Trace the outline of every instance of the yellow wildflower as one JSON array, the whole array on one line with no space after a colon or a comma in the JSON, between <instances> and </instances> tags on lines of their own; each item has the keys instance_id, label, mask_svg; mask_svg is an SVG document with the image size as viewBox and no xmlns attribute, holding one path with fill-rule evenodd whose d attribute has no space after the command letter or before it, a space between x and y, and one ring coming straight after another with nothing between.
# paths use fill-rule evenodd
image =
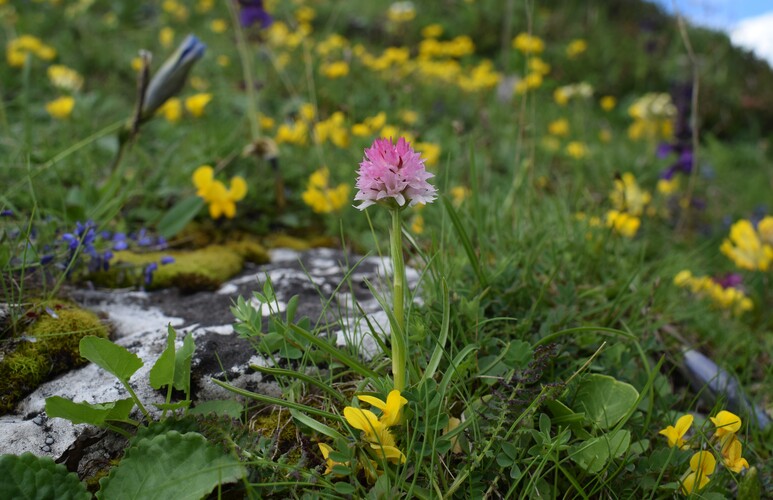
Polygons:
<instances>
[{"instance_id":1,"label":"yellow wildflower","mask_svg":"<svg viewBox=\"0 0 773 500\"><path fill-rule=\"evenodd\" d=\"M331 62L322 64L320 68L320 72L326 77L330 79L335 79L343 77L349 74L349 64L345 61L335 61Z\"/></svg>"},{"instance_id":2,"label":"yellow wildflower","mask_svg":"<svg viewBox=\"0 0 773 500\"><path fill-rule=\"evenodd\" d=\"M198 93L185 99L184 105L186 110L194 117L201 117L207 104L212 100L213 96L211 93Z\"/></svg>"},{"instance_id":3,"label":"yellow wildflower","mask_svg":"<svg viewBox=\"0 0 773 500\"><path fill-rule=\"evenodd\" d=\"M214 171L212 167L208 165L202 165L195 170L193 176L193 182L197 190L196 194L204 199L209 205L209 211L210 215L213 219L217 219L224 215L228 218L233 218L236 213L236 203L245 197L247 192L247 185L245 180L239 176L232 177L230 188L226 189L225 185L214 178Z\"/></svg>"},{"instance_id":4,"label":"yellow wildflower","mask_svg":"<svg viewBox=\"0 0 773 500\"><path fill-rule=\"evenodd\" d=\"M551 72L551 66L543 61L541 58L536 57L529 59L528 64L528 68L531 72L538 73L544 76Z\"/></svg>"},{"instance_id":5,"label":"yellow wildflower","mask_svg":"<svg viewBox=\"0 0 773 500\"><path fill-rule=\"evenodd\" d=\"M587 42L583 39L576 39L571 41L568 45L566 49L567 58L572 59L583 53L587 50Z\"/></svg>"},{"instance_id":6,"label":"yellow wildflower","mask_svg":"<svg viewBox=\"0 0 773 500\"><path fill-rule=\"evenodd\" d=\"M554 100L557 104L561 106L565 106L568 102L571 96L565 87L559 87L554 91L553 96Z\"/></svg>"},{"instance_id":7,"label":"yellow wildflower","mask_svg":"<svg viewBox=\"0 0 773 500\"><path fill-rule=\"evenodd\" d=\"M22 35L9 41L6 50L7 61L10 67L20 67L24 65L27 55L30 54L46 61L52 60L56 55L56 50L42 42L39 38L31 35Z\"/></svg>"},{"instance_id":8,"label":"yellow wildflower","mask_svg":"<svg viewBox=\"0 0 773 500\"><path fill-rule=\"evenodd\" d=\"M539 38L524 32L519 34L513 39L512 44L514 48L525 54L538 54L544 52L544 42Z\"/></svg>"},{"instance_id":9,"label":"yellow wildflower","mask_svg":"<svg viewBox=\"0 0 773 500\"><path fill-rule=\"evenodd\" d=\"M402 418L402 408L408 401L401 396L399 390L394 390L389 393L386 402L372 396L357 396L360 400L368 403L381 410L382 414L379 419L372 411L351 407L344 407L344 418L353 428L363 431L364 437L377 456L391 462L404 463L406 458L402 452L396 447L394 438L387 428L399 424Z\"/></svg>"},{"instance_id":10,"label":"yellow wildflower","mask_svg":"<svg viewBox=\"0 0 773 500\"><path fill-rule=\"evenodd\" d=\"M650 203L651 199L650 193L641 189L637 183L635 177L630 172L622 174L621 178L614 181L614 188L610 195L610 200L612 201L614 208L620 211L625 211L634 216L641 216L646 205Z\"/></svg>"},{"instance_id":11,"label":"yellow wildflower","mask_svg":"<svg viewBox=\"0 0 773 500\"><path fill-rule=\"evenodd\" d=\"M307 143L308 131L308 127L306 123L302 121L296 121L291 124L283 123L279 125L276 135L274 139L277 144L288 143L298 145L304 145Z\"/></svg>"},{"instance_id":12,"label":"yellow wildflower","mask_svg":"<svg viewBox=\"0 0 773 500\"><path fill-rule=\"evenodd\" d=\"M169 123L175 123L179 122L182 116L182 104L179 98L174 97L167 100L162 106L158 108L157 113L162 115Z\"/></svg>"},{"instance_id":13,"label":"yellow wildflower","mask_svg":"<svg viewBox=\"0 0 773 500\"><path fill-rule=\"evenodd\" d=\"M339 465L348 466L348 462L346 463L336 462L329 458L330 451L334 451L332 447L324 443L318 443L318 446L323 456L323 458L326 462L326 469L324 472L325 475L332 473L335 465Z\"/></svg>"},{"instance_id":14,"label":"yellow wildflower","mask_svg":"<svg viewBox=\"0 0 773 500\"><path fill-rule=\"evenodd\" d=\"M601 108L605 111L610 111L614 109L617 103L616 98L608 95L601 98L599 102Z\"/></svg>"},{"instance_id":15,"label":"yellow wildflower","mask_svg":"<svg viewBox=\"0 0 773 500\"><path fill-rule=\"evenodd\" d=\"M422 37L432 39L438 38L443 34L443 28L440 24L434 23L424 27L421 32Z\"/></svg>"},{"instance_id":16,"label":"yellow wildflower","mask_svg":"<svg viewBox=\"0 0 773 500\"><path fill-rule=\"evenodd\" d=\"M275 122L274 118L264 115L259 113L258 119L260 126L262 130L270 130L274 128Z\"/></svg>"},{"instance_id":17,"label":"yellow wildflower","mask_svg":"<svg viewBox=\"0 0 773 500\"><path fill-rule=\"evenodd\" d=\"M296 20L300 23L310 23L316 17L316 13L314 9L308 6L304 6L299 8L295 11L295 16Z\"/></svg>"},{"instance_id":18,"label":"yellow wildflower","mask_svg":"<svg viewBox=\"0 0 773 500\"><path fill-rule=\"evenodd\" d=\"M726 410L722 410L714 417L709 418L716 427L716 431L714 437L721 439L726 438L733 435L740 430L742 423L740 418L736 415Z\"/></svg>"},{"instance_id":19,"label":"yellow wildflower","mask_svg":"<svg viewBox=\"0 0 773 500\"><path fill-rule=\"evenodd\" d=\"M83 84L83 77L76 71L64 65L52 65L48 67L47 72L48 77L52 84L58 88L72 92L76 92L80 90Z\"/></svg>"},{"instance_id":20,"label":"yellow wildflower","mask_svg":"<svg viewBox=\"0 0 773 500\"><path fill-rule=\"evenodd\" d=\"M670 195L674 193L679 189L680 184L678 176L671 179L659 179L657 186L658 192L664 195Z\"/></svg>"},{"instance_id":21,"label":"yellow wildflower","mask_svg":"<svg viewBox=\"0 0 773 500\"><path fill-rule=\"evenodd\" d=\"M206 13L210 11L214 6L214 4L215 0L198 0L196 8L197 12L202 13Z\"/></svg>"},{"instance_id":22,"label":"yellow wildflower","mask_svg":"<svg viewBox=\"0 0 773 500\"><path fill-rule=\"evenodd\" d=\"M694 417L687 413L678 419L675 426L668 425L665 429L659 431L659 434L666 436L668 440L668 447L678 447L684 449L686 448L685 441L683 438L693 423Z\"/></svg>"},{"instance_id":23,"label":"yellow wildflower","mask_svg":"<svg viewBox=\"0 0 773 500\"><path fill-rule=\"evenodd\" d=\"M633 238L636 234L642 221L637 217L624 212L622 212L615 210L609 210L606 215L606 226L612 228L619 234L628 238Z\"/></svg>"},{"instance_id":24,"label":"yellow wildflower","mask_svg":"<svg viewBox=\"0 0 773 500\"><path fill-rule=\"evenodd\" d=\"M564 136L568 135L569 131L569 123L567 119L563 118L551 122L548 126L548 131L551 135L560 136Z\"/></svg>"},{"instance_id":25,"label":"yellow wildflower","mask_svg":"<svg viewBox=\"0 0 773 500\"><path fill-rule=\"evenodd\" d=\"M75 105L75 99L70 96L63 96L49 102L45 105L45 109L51 117L58 119L65 119L69 117Z\"/></svg>"},{"instance_id":26,"label":"yellow wildflower","mask_svg":"<svg viewBox=\"0 0 773 500\"><path fill-rule=\"evenodd\" d=\"M417 214L412 217L410 225L411 231L415 234L422 234L424 231L424 219L422 215Z\"/></svg>"},{"instance_id":27,"label":"yellow wildflower","mask_svg":"<svg viewBox=\"0 0 773 500\"><path fill-rule=\"evenodd\" d=\"M228 25L227 21L221 18L216 18L218 19L213 19L210 23L210 29L215 33L220 34L226 32L228 29Z\"/></svg>"},{"instance_id":28,"label":"yellow wildflower","mask_svg":"<svg viewBox=\"0 0 773 500\"><path fill-rule=\"evenodd\" d=\"M418 120L419 116L417 112L412 110L401 110L399 113L399 117L401 121L402 121L407 125L411 125L415 124ZM771 221L773 222L773 217L771 217ZM773 224L770 225L773 226Z\"/></svg>"},{"instance_id":29,"label":"yellow wildflower","mask_svg":"<svg viewBox=\"0 0 773 500\"><path fill-rule=\"evenodd\" d=\"M412 2L408 1L400 1L391 4L387 12L387 17L391 22L400 23L408 22L414 19L416 15L415 8Z\"/></svg>"},{"instance_id":30,"label":"yellow wildflower","mask_svg":"<svg viewBox=\"0 0 773 500\"><path fill-rule=\"evenodd\" d=\"M302 194L302 199L316 213L329 213L338 211L347 204L350 190L349 184L341 184L334 188L330 187L329 182L330 173L326 166L314 171L310 177L306 190Z\"/></svg>"},{"instance_id":31,"label":"yellow wildflower","mask_svg":"<svg viewBox=\"0 0 773 500\"><path fill-rule=\"evenodd\" d=\"M567 144L566 149L566 153L571 157L575 159L581 159L587 156L588 152L587 148L582 142L576 141L572 141Z\"/></svg>"},{"instance_id":32,"label":"yellow wildflower","mask_svg":"<svg viewBox=\"0 0 773 500\"><path fill-rule=\"evenodd\" d=\"M681 490L684 495L689 495L704 488L709 482L709 477L714 471L716 467L716 460L710 452L706 451L701 451L694 454L690 461L690 466L691 472L686 475L682 480L682 485Z\"/></svg>"},{"instance_id":33,"label":"yellow wildflower","mask_svg":"<svg viewBox=\"0 0 773 500\"><path fill-rule=\"evenodd\" d=\"M731 226L729 238L724 240L720 247L720 251L729 258L740 268L755 271L753 270L767 271L773 261L773 246L763 242L754 227L749 220L739 220ZM768 231L767 224L763 229Z\"/></svg>"},{"instance_id":34,"label":"yellow wildflower","mask_svg":"<svg viewBox=\"0 0 773 500\"><path fill-rule=\"evenodd\" d=\"M170 27L165 27L160 30L159 35L159 42L163 48L169 49L173 43L175 34L173 29Z\"/></svg>"},{"instance_id":35,"label":"yellow wildflower","mask_svg":"<svg viewBox=\"0 0 773 500\"><path fill-rule=\"evenodd\" d=\"M425 160L424 164L428 167L432 167L438 164L441 153L441 147L438 143L422 142L417 142L413 144L414 148L418 152L420 152Z\"/></svg>"},{"instance_id":36,"label":"yellow wildflower","mask_svg":"<svg viewBox=\"0 0 773 500\"><path fill-rule=\"evenodd\" d=\"M458 207L463 203L466 198L470 195L470 189L464 186L455 186L450 189L450 194L454 205Z\"/></svg>"},{"instance_id":37,"label":"yellow wildflower","mask_svg":"<svg viewBox=\"0 0 773 500\"><path fill-rule=\"evenodd\" d=\"M400 424L402 419L402 408L408 402L405 398L401 396L400 391L396 390L392 390L388 395L386 401L381 400L375 397L363 395L357 395L358 399L369 404L374 407L378 408L381 412L380 422L387 427L391 427Z\"/></svg>"},{"instance_id":38,"label":"yellow wildflower","mask_svg":"<svg viewBox=\"0 0 773 500\"><path fill-rule=\"evenodd\" d=\"M760 238L765 245L773 246L773 216L766 216L759 222L757 228Z\"/></svg>"},{"instance_id":39,"label":"yellow wildflower","mask_svg":"<svg viewBox=\"0 0 773 500\"><path fill-rule=\"evenodd\" d=\"M387 426L380 422L377 416L372 411L348 406L344 408L344 417L349 425L356 429L363 431L365 439L371 443L377 443L381 446L395 447L395 443L394 438L388 430Z\"/></svg>"},{"instance_id":40,"label":"yellow wildflower","mask_svg":"<svg viewBox=\"0 0 773 500\"><path fill-rule=\"evenodd\" d=\"M733 435L724 445L721 451L724 463L727 468L736 473L740 473L745 468L750 468L748 461L742 457L742 446L739 440Z\"/></svg>"},{"instance_id":41,"label":"yellow wildflower","mask_svg":"<svg viewBox=\"0 0 773 500\"><path fill-rule=\"evenodd\" d=\"M451 416L450 416L447 426L443 430L443 435L447 434L451 432L455 429L461 424L461 419ZM459 441L459 436L455 436L450 439L451 445L451 452L455 454L460 454L464 452Z\"/></svg>"},{"instance_id":42,"label":"yellow wildflower","mask_svg":"<svg viewBox=\"0 0 773 500\"><path fill-rule=\"evenodd\" d=\"M222 54L221 54L216 57L216 63L221 67L228 67L230 64L230 57L226 55Z\"/></svg>"},{"instance_id":43,"label":"yellow wildflower","mask_svg":"<svg viewBox=\"0 0 773 500\"><path fill-rule=\"evenodd\" d=\"M143 67L143 63L142 58L138 57L134 57L131 61L131 67L135 72L139 72L142 68Z\"/></svg>"}]
</instances>

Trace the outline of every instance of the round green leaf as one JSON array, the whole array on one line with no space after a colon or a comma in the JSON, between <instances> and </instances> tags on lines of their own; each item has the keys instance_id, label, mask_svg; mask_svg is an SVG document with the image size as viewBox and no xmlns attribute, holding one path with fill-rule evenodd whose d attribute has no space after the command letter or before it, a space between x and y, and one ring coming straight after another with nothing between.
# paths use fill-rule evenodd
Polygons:
<instances>
[{"instance_id":1,"label":"round green leaf","mask_svg":"<svg viewBox=\"0 0 773 500\"><path fill-rule=\"evenodd\" d=\"M585 378L578 389L574 400L573 409L578 412L585 412L587 419L600 429L608 429L616 424L635 406L639 396L638 391L631 385L617 380L610 376L597 374L592 374Z\"/></svg>"}]
</instances>

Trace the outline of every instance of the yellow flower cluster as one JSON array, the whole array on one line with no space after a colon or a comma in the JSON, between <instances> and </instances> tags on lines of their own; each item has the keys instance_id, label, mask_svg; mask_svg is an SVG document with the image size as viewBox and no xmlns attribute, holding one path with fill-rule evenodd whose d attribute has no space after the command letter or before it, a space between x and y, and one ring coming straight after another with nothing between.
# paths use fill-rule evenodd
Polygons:
<instances>
[{"instance_id":1,"label":"yellow flower cluster","mask_svg":"<svg viewBox=\"0 0 773 500\"><path fill-rule=\"evenodd\" d=\"M162 3L162 10L166 13L172 16L173 19L180 22L185 22L188 20L189 14L187 7L180 2L176 0L164 0Z\"/></svg>"},{"instance_id":2,"label":"yellow flower cluster","mask_svg":"<svg viewBox=\"0 0 773 500\"><path fill-rule=\"evenodd\" d=\"M48 67L47 74L50 82L56 87L69 92L77 92L82 88L83 82L83 77L76 71L66 66L56 64Z\"/></svg>"},{"instance_id":3,"label":"yellow flower cluster","mask_svg":"<svg viewBox=\"0 0 773 500\"><path fill-rule=\"evenodd\" d=\"M345 116L342 112L338 111L332 114L328 119L320 121L314 124L314 140L316 144L322 144L329 141L337 147L342 148L348 147L350 141L348 128L345 123Z\"/></svg>"},{"instance_id":4,"label":"yellow flower cluster","mask_svg":"<svg viewBox=\"0 0 773 500\"><path fill-rule=\"evenodd\" d=\"M387 18L394 23L403 23L408 22L414 19L416 15L415 7L411 1L400 1L391 4L387 12Z\"/></svg>"},{"instance_id":5,"label":"yellow flower cluster","mask_svg":"<svg viewBox=\"0 0 773 500\"><path fill-rule=\"evenodd\" d=\"M196 195L204 199L209 206L209 211L210 215L213 219L217 219L224 215L228 218L233 218L236 213L236 203L245 197L247 192L247 185L245 179L239 176L232 177L230 188L227 189L221 181L214 179L214 169L208 165L204 165L197 168L194 172L192 178L197 191Z\"/></svg>"},{"instance_id":6,"label":"yellow flower cluster","mask_svg":"<svg viewBox=\"0 0 773 500\"><path fill-rule=\"evenodd\" d=\"M56 50L50 46L45 44L37 37L30 35L22 35L9 41L6 48L6 55L9 66L14 67L22 67L28 55L33 55L45 61L50 61L56 57Z\"/></svg>"},{"instance_id":7,"label":"yellow flower cluster","mask_svg":"<svg viewBox=\"0 0 773 500\"><path fill-rule=\"evenodd\" d=\"M721 458L726 468L737 473L750 466L748 461L742 457L742 446L735 434L741 429L741 419L736 415L723 409L714 417L710 418L716 429L713 439L717 442ZM717 460L711 452L704 450L696 453L691 457L689 468L680 479L682 494L689 495L704 488L709 482L709 476L715 472ZM682 449L690 449L684 438L693 422L692 415L687 414L680 417L674 426L669 425L658 433L667 437L669 447L678 447Z\"/></svg>"},{"instance_id":8,"label":"yellow flower cluster","mask_svg":"<svg viewBox=\"0 0 773 500\"><path fill-rule=\"evenodd\" d=\"M587 42L583 39L574 39L567 45L566 50L566 54L569 59L573 59L587 51Z\"/></svg>"},{"instance_id":9,"label":"yellow flower cluster","mask_svg":"<svg viewBox=\"0 0 773 500\"><path fill-rule=\"evenodd\" d=\"M638 99L629 107L628 112L634 121L628 128L629 139L636 140L644 138L649 140L668 139L673 135L673 119L676 114L676 109L672 102L669 94L663 93L648 93Z\"/></svg>"},{"instance_id":10,"label":"yellow flower cluster","mask_svg":"<svg viewBox=\"0 0 773 500\"><path fill-rule=\"evenodd\" d=\"M515 37L512 42L512 47L526 55L539 54L544 51L544 42L538 37L522 32Z\"/></svg>"},{"instance_id":11,"label":"yellow flower cluster","mask_svg":"<svg viewBox=\"0 0 773 500\"><path fill-rule=\"evenodd\" d=\"M621 211L625 211L631 215L639 217L643 214L646 206L650 203L652 198L649 192L641 189L632 173L628 172L614 181L614 187L609 196L614 208Z\"/></svg>"},{"instance_id":12,"label":"yellow flower cluster","mask_svg":"<svg viewBox=\"0 0 773 500\"><path fill-rule=\"evenodd\" d=\"M419 58L424 58L428 59L435 58L460 58L474 53L475 46L471 38L466 35L461 35L447 41L439 41L436 37L426 38L421 41L419 45Z\"/></svg>"},{"instance_id":13,"label":"yellow flower cluster","mask_svg":"<svg viewBox=\"0 0 773 500\"><path fill-rule=\"evenodd\" d=\"M773 260L773 216L767 216L759 222L756 230L749 220L739 220L731 226L729 237L723 241L720 247L720 251L729 258L740 268L753 271L757 270L765 272L769 269Z\"/></svg>"},{"instance_id":14,"label":"yellow flower cluster","mask_svg":"<svg viewBox=\"0 0 773 500\"><path fill-rule=\"evenodd\" d=\"M368 137L375 134L385 126L386 122L386 115L383 111L373 116L365 118L362 123L357 123L352 126L352 134L361 137Z\"/></svg>"},{"instance_id":15,"label":"yellow flower cluster","mask_svg":"<svg viewBox=\"0 0 773 500\"><path fill-rule=\"evenodd\" d=\"M634 238L641 224L641 218L645 208L651 202L651 194L647 191L641 190L632 173L624 173L620 178L615 180L613 189L609 196L613 206L613 210L608 211L606 215L606 225L619 234L628 238Z\"/></svg>"},{"instance_id":16,"label":"yellow flower cluster","mask_svg":"<svg viewBox=\"0 0 773 500\"><path fill-rule=\"evenodd\" d=\"M74 108L75 100L72 96L63 96L47 103L46 102L45 108L49 115L53 118L61 120L68 118L71 114Z\"/></svg>"},{"instance_id":17,"label":"yellow flower cluster","mask_svg":"<svg viewBox=\"0 0 773 500\"><path fill-rule=\"evenodd\" d=\"M339 211L348 201L350 190L349 184L341 184L334 188L330 186L330 173L328 167L322 167L311 174L307 185L307 189L302 194L302 199L314 212L323 214Z\"/></svg>"},{"instance_id":18,"label":"yellow flower cluster","mask_svg":"<svg viewBox=\"0 0 773 500\"><path fill-rule=\"evenodd\" d=\"M212 93L199 93L188 97L183 100L179 98L175 97L170 98L158 109L156 113L164 117L170 123L176 123L180 121L183 114L183 110L187 111L189 115L195 118L203 116L206 107L213 97Z\"/></svg>"},{"instance_id":19,"label":"yellow flower cluster","mask_svg":"<svg viewBox=\"0 0 773 500\"><path fill-rule=\"evenodd\" d=\"M554 100L558 105L563 106L567 105L570 100L577 97L584 98L590 98L593 94L593 87L589 84L585 82L575 84L567 85L559 87L554 91L553 96Z\"/></svg>"},{"instance_id":20,"label":"yellow flower cluster","mask_svg":"<svg viewBox=\"0 0 773 500\"><path fill-rule=\"evenodd\" d=\"M405 463L406 457L396 446L395 440L388 428L401 424L402 418L402 408L408 401L396 390L392 390L388 395L386 401L370 396L357 396L360 401L367 403L380 410L381 416L377 417L373 412L349 406L344 409L344 417L349 425L358 430L362 431L364 440L368 443L375 458L394 463Z\"/></svg>"},{"instance_id":21,"label":"yellow flower cluster","mask_svg":"<svg viewBox=\"0 0 773 500\"><path fill-rule=\"evenodd\" d=\"M688 288L694 294L707 297L712 301L714 305L722 309L731 311L735 315L740 315L754 308L753 303L740 289L733 287L724 287L708 276L693 276L689 270L682 270L674 278L674 284L681 288Z\"/></svg>"}]
</instances>

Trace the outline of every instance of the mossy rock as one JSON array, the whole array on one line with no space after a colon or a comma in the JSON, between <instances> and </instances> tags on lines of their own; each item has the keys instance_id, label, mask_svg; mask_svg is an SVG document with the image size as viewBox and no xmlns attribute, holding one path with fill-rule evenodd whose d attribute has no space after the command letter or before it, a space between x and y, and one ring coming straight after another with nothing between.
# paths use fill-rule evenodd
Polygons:
<instances>
[{"instance_id":1,"label":"mossy rock","mask_svg":"<svg viewBox=\"0 0 773 500\"><path fill-rule=\"evenodd\" d=\"M110 270L92 274L91 279L99 285L110 287L125 287L143 284L149 289L158 289L176 287L187 293L205 290L216 290L222 283L240 272L245 261L260 263L269 262L268 252L257 241L244 239L224 244L212 245L197 250L180 250L139 253L128 251L116 252ZM153 273L150 283L145 283L144 269L153 262L159 266ZM167 264L160 263L164 257L172 257L174 262Z\"/></svg>"},{"instance_id":2,"label":"mossy rock","mask_svg":"<svg viewBox=\"0 0 773 500\"><path fill-rule=\"evenodd\" d=\"M33 306L27 316L35 319L0 353L0 415L10 412L21 399L36 388L43 382L71 369L87 363L79 354L79 343L82 337L90 335L108 338L108 329L95 314L79 308L72 303L58 301L56 302L42 302ZM48 313L46 309L52 311L53 315Z\"/></svg>"},{"instance_id":3,"label":"mossy rock","mask_svg":"<svg viewBox=\"0 0 773 500\"><path fill-rule=\"evenodd\" d=\"M308 238L300 238L284 234L277 233L267 236L263 240L264 244L270 248L289 248L298 251L305 251L313 248L326 247L337 247L337 241L333 238L322 236L316 236Z\"/></svg>"}]
</instances>

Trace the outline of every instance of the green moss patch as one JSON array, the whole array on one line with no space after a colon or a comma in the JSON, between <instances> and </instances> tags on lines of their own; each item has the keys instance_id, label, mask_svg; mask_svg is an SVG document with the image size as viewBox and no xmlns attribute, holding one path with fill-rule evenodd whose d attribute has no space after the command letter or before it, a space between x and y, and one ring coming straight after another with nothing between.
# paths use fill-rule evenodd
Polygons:
<instances>
[{"instance_id":1,"label":"green moss patch","mask_svg":"<svg viewBox=\"0 0 773 500\"><path fill-rule=\"evenodd\" d=\"M108 338L108 329L95 314L84 310L68 302L48 302L35 305L26 315L34 320L15 338L0 350L0 415L10 412L19 401L43 382L86 362L79 354L79 343L82 336L93 335Z\"/></svg>"},{"instance_id":2,"label":"green moss patch","mask_svg":"<svg viewBox=\"0 0 773 500\"><path fill-rule=\"evenodd\" d=\"M115 252L111 270L92 274L92 279L101 286L115 287L136 286L143 283L149 289L158 289L176 287L182 291L188 293L204 290L215 290L225 281L241 271L245 262L265 263L269 261L269 254L258 242L248 239L234 241L193 250L178 250L158 252L137 253L128 251ZM152 274L151 283L144 283L145 275L144 271L151 263L156 263L158 267ZM160 263L166 257L172 257L174 262L167 264Z\"/></svg>"}]
</instances>

